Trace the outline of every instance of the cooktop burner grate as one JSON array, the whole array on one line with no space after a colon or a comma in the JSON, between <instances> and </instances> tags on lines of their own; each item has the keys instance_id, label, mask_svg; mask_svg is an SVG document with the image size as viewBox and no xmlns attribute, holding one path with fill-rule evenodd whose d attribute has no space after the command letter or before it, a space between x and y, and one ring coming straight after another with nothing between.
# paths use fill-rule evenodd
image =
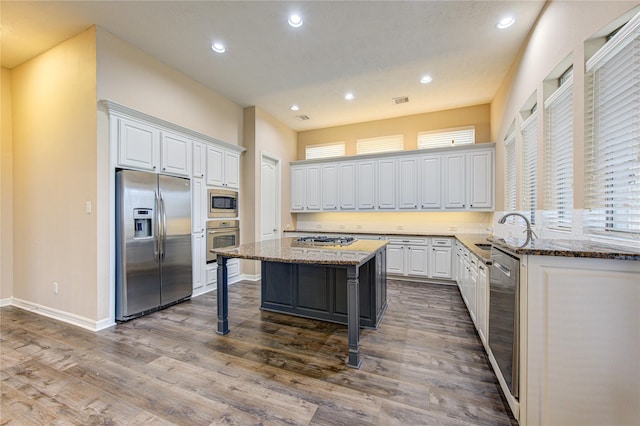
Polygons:
<instances>
[{"instance_id":1,"label":"cooktop burner grate","mask_svg":"<svg viewBox=\"0 0 640 426\"><path fill-rule=\"evenodd\" d=\"M313 245L338 245L345 246L351 244L356 241L356 237L346 236L335 237L319 236L306 236L304 237L299 237L297 240L298 243Z\"/></svg>"}]
</instances>

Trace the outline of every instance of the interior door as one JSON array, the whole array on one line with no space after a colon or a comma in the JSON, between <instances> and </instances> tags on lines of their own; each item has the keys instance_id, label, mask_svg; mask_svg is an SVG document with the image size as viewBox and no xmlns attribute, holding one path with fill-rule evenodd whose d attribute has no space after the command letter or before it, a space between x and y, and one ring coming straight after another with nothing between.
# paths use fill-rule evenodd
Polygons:
<instances>
[{"instance_id":1,"label":"interior door","mask_svg":"<svg viewBox=\"0 0 640 426\"><path fill-rule=\"evenodd\" d=\"M280 170L280 160L263 154L261 158L261 174L260 179L261 193L261 204L260 215L261 219L260 226L260 240L267 240L280 238Z\"/></svg>"}]
</instances>

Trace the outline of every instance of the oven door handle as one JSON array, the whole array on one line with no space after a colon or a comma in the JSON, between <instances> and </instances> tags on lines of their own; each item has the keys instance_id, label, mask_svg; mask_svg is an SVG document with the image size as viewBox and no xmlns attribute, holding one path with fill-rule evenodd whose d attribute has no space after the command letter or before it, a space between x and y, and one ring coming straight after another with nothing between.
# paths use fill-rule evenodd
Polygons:
<instances>
[{"instance_id":1,"label":"oven door handle","mask_svg":"<svg viewBox=\"0 0 640 426\"><path fill-rule=\"evenodd\" d=\"M225 228L222 230L208 230L207 232L208 234L225 233L233 233L238 231L238 228Z\"/></svg>"}]
</instances>

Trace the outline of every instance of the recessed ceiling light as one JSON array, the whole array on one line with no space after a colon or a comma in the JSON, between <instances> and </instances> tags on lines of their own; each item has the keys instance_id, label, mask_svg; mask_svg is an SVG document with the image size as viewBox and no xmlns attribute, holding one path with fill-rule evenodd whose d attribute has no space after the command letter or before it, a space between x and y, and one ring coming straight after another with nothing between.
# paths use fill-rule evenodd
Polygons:
<instances>
[{"instance_id":1,"label":"recessed ceiling light","mask_svg":"<svg viewBox=\"0 0 640 426\"><path fill-rule=\"evenodd\" d=\"M496 25L498 29L505 29L511 26L515 23L515 18L512 16L507 16L500 20L498 24Z\"/></svg>"},{"instance_id":2,"label":"recessed ceiling light","mask_svg":"<svg viewBox=\"0 0 640 426\"><path fill-rule=\"evenodd\" d=\"M220 42L215 42L211 45L211 49L216 52L219 53L224 53L226 50L225 46Z\"/></svg>"},{"instance_id":3,"label":"recessed ceiling light","mask_svg":"<svg viewBox=\"0 0 640 426\"><path fill-rule=\"evenodd\" d=\"M432 77L428 75L424 75L421 79L420 81L422 84L426 84L431 82L432 81Z\"/></svg>"},{"instance_id":4,"label":"recessed ceiling light","mask_svg":"<svg viewBox=\"0 0 640 426\"><path fill-rule=\"evenodd\" d=\"M346 101L347 100L353 100L355 96L354 95L352 92L347 92L349 93L346 93L344 97Z\"/></svg>"},{"instance_id":5,"label":"recessed ceiling light","mask_svg":"<svg viewBox=\"0 0 640 426\"><path fill-rule=\"evenodd\" d=\"M290 109L293 111L298 111L300 109L298 105L291 105Z\"/></svg>"},{"instance_id":6,"label":"recessed ceiling light","mask_svg":"<svg viewBox=\"0 0 640 426\"><path fill-rule=\"evenodd\" d=\"M302 26L303 22L303 21L300 15L296 14L291 14L288 20L289 25L295 28Z\"/></svg>"}]
</instances>

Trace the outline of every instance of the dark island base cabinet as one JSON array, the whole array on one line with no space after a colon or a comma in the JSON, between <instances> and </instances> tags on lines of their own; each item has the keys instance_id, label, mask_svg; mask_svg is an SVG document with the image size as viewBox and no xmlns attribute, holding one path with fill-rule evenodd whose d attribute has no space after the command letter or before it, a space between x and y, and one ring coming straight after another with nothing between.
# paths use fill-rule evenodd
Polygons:
<instances>
[{"instance_id":1,"label":"dark island base cabinet","mask_svg":"<svg viewBox=\"0 0 640 426\"><path fill-rule=\"evenodd\" d=\"M273 262L262 261L262 274L261 309L343 324L347 326L347 267ZM386 257L379 254L359 267L360 328L377 328L387 307L386 294Z\"/></svg>"}]
</instances>

